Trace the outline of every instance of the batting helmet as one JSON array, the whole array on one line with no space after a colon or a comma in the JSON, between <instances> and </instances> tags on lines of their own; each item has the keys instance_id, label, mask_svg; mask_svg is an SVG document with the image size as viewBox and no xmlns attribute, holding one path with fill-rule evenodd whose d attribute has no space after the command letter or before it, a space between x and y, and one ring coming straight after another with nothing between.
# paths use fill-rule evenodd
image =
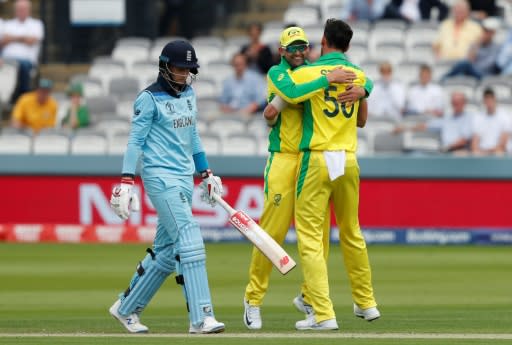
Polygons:
<instances>
[{"instance_id":1,"label":"batting helmet","mask_svg":"<svg viewBox=\"0 0 512 345\"><path fill-rule=\"evenodd\" d=\"M177 41L172 41L166 44L161 53L159 60L170 65L182 68L186 68L190 69L190 72L197 75L199 66L195 51L193 47L189 42L182 40L175 40Z\"/></svg>"}]
</instances>

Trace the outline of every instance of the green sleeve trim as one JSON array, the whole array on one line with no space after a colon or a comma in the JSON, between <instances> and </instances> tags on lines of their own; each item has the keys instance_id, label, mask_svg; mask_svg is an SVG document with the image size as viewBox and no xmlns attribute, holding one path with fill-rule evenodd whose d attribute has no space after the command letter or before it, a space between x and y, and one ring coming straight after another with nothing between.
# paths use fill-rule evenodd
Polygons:
<instances>
[{"instance_id":1,"label":"green sleeve trim","mask_svg":"<svg viewBox=\"0 0 512 345\"><path fill-rule=\"evenodd\" d=\"M277 68L269 70L269 78L277 90L276 93L288 103L297 104L309 99L314 93L320 89L327 87L329 83L326 76L322 76L312 81L304 83L296 84L291 78L288 72Z\"/></svg>"},{"instance_id":2,"label":"green sleeve trim","mask_svg":"<svg viewBox=\"0 0 512 345\"><path fill-rule=\"evenodd\" d=\"M366 75L366 79L365 83L364 88L366 92L366 94L364 98L368 98L372 91L374 86L373 81L367 76Z\"/></svg>"}]
</instances>

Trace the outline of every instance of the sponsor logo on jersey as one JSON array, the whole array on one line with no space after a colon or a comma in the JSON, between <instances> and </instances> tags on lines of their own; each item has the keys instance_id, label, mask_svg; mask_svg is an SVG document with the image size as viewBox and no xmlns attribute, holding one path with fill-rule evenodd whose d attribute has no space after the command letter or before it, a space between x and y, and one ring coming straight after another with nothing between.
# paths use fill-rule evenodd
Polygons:
<instances>
[{"instance_id":1,"label":"sponsor logo on jersey","mask_svg":"<svg viewBox=\"0 0 512 345\"><path fill-rule=\"evenodd\" d=\"M136 109L134 113L134 116L136 116L140 115L141 111L140 109Z\"/></svg>"},{"instance_id":2,"label":"sponsor logo on jersey","mask_svg":"<svg viewBox=\"0 0 512 345\"><path fill-rule=\"evenodd\" d=\"M192 111L193 110L192 101L191 103L190 99L188 99L186 100L189 111Z\"/></svg>"},{"instance_id":3,"label":"sponsor logo on jersey","mask_svg":"<svg viewBox=\"0 0 512 345\"><path fill-rule=\"evenodd\" d=\"M192 116L187 116L189 117L184 117L178 118L173 120L173 128L182 128L186 127L193 126L195 122L194 121L194 117Z\"/></svg>"},{"instance_id":4,"label":"sponsor logo on jersey","mask_svg":"<svg viewBox=\"0 0 512 345\"><path fill-rule=\"evenodd\" d=\"M283 80L285 75L283 74L285 73L282 73L278 76L277 81L282 81Z\"/></svg>"}]
</instances>

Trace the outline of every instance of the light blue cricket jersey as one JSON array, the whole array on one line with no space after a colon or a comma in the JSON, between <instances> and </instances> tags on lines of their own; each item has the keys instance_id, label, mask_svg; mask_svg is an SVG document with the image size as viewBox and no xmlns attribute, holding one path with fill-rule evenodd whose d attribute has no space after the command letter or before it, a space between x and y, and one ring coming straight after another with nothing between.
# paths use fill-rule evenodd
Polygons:
<instances>
[{"instance_id":1,"label":"light blue cricket jersey","mask_svg":"<svg viewBox=\"0 0 512 345\"><path fill-rule=\"evenodd\" d=\"M203 157L197 167L198 171L203 171L208 167L201 142L196 129L197 106L195 93L191 87L187 87L185 91L178 95L168 86L163 78L159 77L158 80L140 93L134 103L134 111L128 143L126 152L124 156L122 174L134 174L138 159L141 154L142 176L177 177L191 176L195 173L194 155Z\"/></svg>"}]
</instances>

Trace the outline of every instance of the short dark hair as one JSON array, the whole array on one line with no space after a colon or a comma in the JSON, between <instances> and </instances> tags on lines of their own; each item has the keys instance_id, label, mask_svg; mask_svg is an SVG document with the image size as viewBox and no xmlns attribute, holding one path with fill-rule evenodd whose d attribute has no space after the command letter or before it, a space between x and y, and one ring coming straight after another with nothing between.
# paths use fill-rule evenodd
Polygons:
<instances>
[{"instance_id":1,"label":"short dark hair","mask_svg":"<svg viewBox=\"0 0 512 345\"><path fill-rule=\"evenodd\" d=\"M256 27L261 33L263 29L263 24L260 22L251 22L251 24L250 22L248 26L247 24L247 28L248 32L251 28Z\"/></svg>"},{"instance_id":2,"label":"short dark hair","mask_svg":"<svg viewBox=\"0 0 512 345\"><path fill-rule=\"evenodd\" d=\"M484 89L483 96L486 97L488 96L495 97L495 93L493 89L489 87L488 87Z\"/></svg>"},{"instance_id":3,"label":"short dark hair","mask_svg":"<svg viewBox=\"0 0 512 345\"><path fill-rule=\"evenodd\" d=\"M324 36L329 47L335 48L345 52L347 51L351 40L353 36L353 32L350 26L345 22L341 20L333 18L329 18L326 22L324 29Z\"/></svg>"},{"instance_id":4,"label":"short dark hair","mask_svg":"<svg viewBox=\"0 0 512 345\"><path fill-rule=\"evenodd\" d=\"M420 66L420 71L426 71L424 70L431 72L432 69L431 69L430 65L426 64L427 63L422 63Z\"/></svg>"}]
</instances>

